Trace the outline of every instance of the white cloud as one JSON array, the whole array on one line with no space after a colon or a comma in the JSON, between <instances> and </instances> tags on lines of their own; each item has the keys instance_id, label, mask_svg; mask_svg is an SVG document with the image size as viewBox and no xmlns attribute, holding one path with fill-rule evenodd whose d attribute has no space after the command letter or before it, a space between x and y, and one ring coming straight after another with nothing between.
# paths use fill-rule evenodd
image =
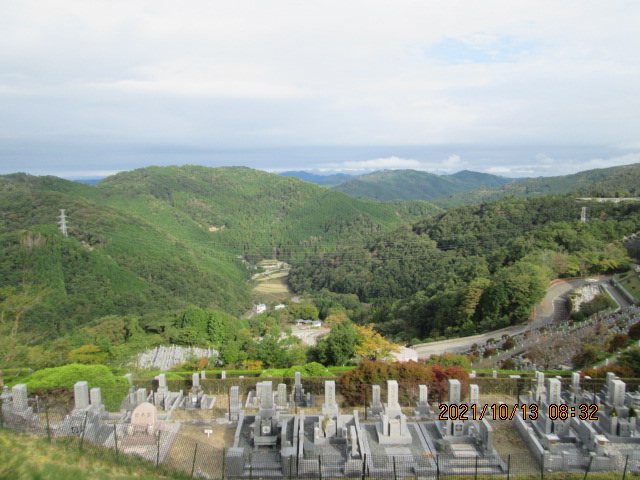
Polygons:
<instances>
[{"instance_id":1,"label":"white cloud","mask_svg":"<svg viewBox=\"0 0 640 480\"><path fill-rule=\"evenodd\" d=\"M54 3L28 0L0 3L0 32L11 42L0 42L0 138L41 138L44 134L66 140L98 134L111 139L158 138L179 144L249 148L264 145L553 145L637 146L640 123L640 62L636 45L640 44L640 4L632 1L526 0L515 2L462 0L458 2L405 0L392 4L377 0L302 2L291 0L235 0L175 2L166 0L60 0ZM393 168L459 168L455 162L391 161L373 158L363 165L388 164ZM541 170L532 162L528 169Z\"/></svg>"}]
</instances>

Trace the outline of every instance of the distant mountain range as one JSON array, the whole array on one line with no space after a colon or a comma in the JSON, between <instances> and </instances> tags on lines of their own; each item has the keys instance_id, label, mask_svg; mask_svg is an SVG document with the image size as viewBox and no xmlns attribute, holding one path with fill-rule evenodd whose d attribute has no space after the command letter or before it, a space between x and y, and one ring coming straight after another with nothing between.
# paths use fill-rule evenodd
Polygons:
<instances>
[{"instance_id":1,"label":"distant mountain range","mask_svg":"<svg viewBox=\"0 0 640 480\"><path fill-rule=\"evenodd\" d=\"M308 182L327 187L332 187L350 180L354 176L340 173L339 174L323 175L319 175L304 171L286 171L279 174L283 176L291 176Z\"/></svg>"},{"instance_id":2,"label":"distant mountain range","mask_svg":"<svg viewBox=\"0 0 640 480\"><path fill-rule=\"evenodd\" d=\"M640 163L601 169L588 170L571 175L520 179L507 178L489 174L464 170L451 175L438 175L422 171L410 170L384 170L362 175L352 176L342 174L329 176L318 175L305 172L286 172L286 174L342 192L356 198L369 198L380 201L408 200L421 200L430 202L443 208L450 208L464 204L476 204L490 201L511 195L521 197L572 193L585 196L640 196Z\"/></svg>"},{"instance_id":3,"label":"distant mountain range","mask_svg":"<svg viewBox=\"0 0 640 480\"><path fill-rule=\"evenodd\" d=\"M422 171L410 170L384 170L352 178L332 188L354 197L367 197L381 201L402 200L421 200L430 201L438 197L471 190L480 187L498 187L515 180L493 175L465 170L452 175L438 175Z\"/></svg>"}]
</instances>

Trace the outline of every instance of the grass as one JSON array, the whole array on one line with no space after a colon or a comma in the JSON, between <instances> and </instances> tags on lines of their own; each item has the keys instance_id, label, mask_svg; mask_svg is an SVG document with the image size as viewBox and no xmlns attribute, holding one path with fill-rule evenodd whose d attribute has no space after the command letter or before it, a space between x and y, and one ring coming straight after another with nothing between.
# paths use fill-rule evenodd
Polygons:
<instances>
[{"instance_id":1,"label":"grass","mask_svg":"<svg viewBox=\"0 0 640 480\"><path fill-rule=\"evenodd\" d=\"M87 447L82 451L74 447L70 447L63 441L53 444L48 443L45 439L0 430L0 480L91 480L95 479L118 480L134 479L141 480L149 480L161 478L172 479L188 478L186 475L160 468L155 468L147 462L130 457L122 456L123 461L126 457L126 465L120 465L114 462L112 452L95 447Z\"/></svg>"},{"instance_id":2,"label":"grass","mask_svg":"<svg viewBox=\"0 0 640 480\"><path fill-rule=\"evenodd\" d=\"M640 275L633 273L627 276L623 279L620 280L620 284L624 286L626 290L637 298L640 298Z\"/></svg>"}]
</instances>

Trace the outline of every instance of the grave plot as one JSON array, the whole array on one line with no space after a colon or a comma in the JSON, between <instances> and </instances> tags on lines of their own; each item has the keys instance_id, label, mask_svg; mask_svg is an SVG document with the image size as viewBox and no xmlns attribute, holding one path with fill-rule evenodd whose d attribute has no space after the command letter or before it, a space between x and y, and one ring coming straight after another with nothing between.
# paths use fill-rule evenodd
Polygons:
<instances>
[{"instance_id":1,"label":"grave plot","mask_svg":"<svg viewBox=\"0 0 640 480\"><path fill-rule=\"evenodd\" d=\"M517 429L533 456L547 471L605 471L624 468L619 459L625 460L628 453L631 464L626 466L636 468L640 461L640 457L637 452L640 440L635 422L629 419L629 408L624 405L626 399L625 395L624 382L608 376L605 391L595 395L581 391L579 373L573 373L571 386L568 392L562 392L560 379L555 378L545 379L543 372L537 372L531 392L520 397L520 405L526 405L528 409L518 411L514 419Z\"/></svg>"},{"instance_id":2,"label":"grave plot","mask_svg":"<svg viewBox=\"0 0 640 480\"><path fill-rule=\"evenodd\" d=\"M398 402L398 382L390 379L387 383L387 403L381 403L380 386L374 385L372 391L371 414L375 421L362 422L356 410L347 415L341 412L336 401L336 387L333 381L325 381L325 400L320 414L308 415L302 409L297 415L286 412L300 397L298 387L289 397L284 384L279 385L276 394L270 381L260 382L248 397L247 407L258 408L257 415L247 415L241 408L237 387L231 388L231 419L238 421L233 447L228 450L226 462L228 476L238 478L292 476L313 478L361 475L407 477L436 475L439 467L442 473L468 473L476 470L485 473L503 473L506 468L492 446L492 430L488 422L465 421L460 424L449 422L416 422L417 418L424 418L434 415L428 403L426 386L420 386L420 396L415 412L417 416L410 422ZM450 403L460 403L460 383L454 380L450 385ZM439 453L451 458L438 467L435 458ZM478 402L479 391L475 385L471 390L471 401Z\"/></svg>"},{"instance_id":3,"label":"grave plot","mask_svg":"<svg viewBox=\"0 0 640 480\"><path fill-rule=\"evenodd\" d=\"M454 418L450 416L445 420L440 420L433 422L421 422L420 427L433 441L441 460L439 467L441 473L454 475L475 473L490 474L500 474L506 472L506 466L493 446L493 430L487 418L473 418L473 410L469 407L467 419ZM448 382L448 397L447 406L461 406L461 383L457 380L451 378ZM474 406L476 412L480 412L482 408L477 408L480 404L479 386L471 384L469 391L468 407ZM448 408L448 415L461 410Z\"/></svg>"}]
</instances>

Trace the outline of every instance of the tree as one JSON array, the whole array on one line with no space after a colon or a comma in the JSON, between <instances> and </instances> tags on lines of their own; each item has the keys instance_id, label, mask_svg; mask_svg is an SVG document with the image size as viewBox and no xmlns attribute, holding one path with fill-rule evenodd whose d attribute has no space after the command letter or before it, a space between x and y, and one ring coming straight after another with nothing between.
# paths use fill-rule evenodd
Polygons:
<instances>
[{"instance_id":1,"label":"tree","mask_svg":"<svg viewBox=\"0 0 640 480\"><path fill-rule=\"evenodd\" d=\"M627 367L633 370L636 376L640 376L640 347L636 346L624 352L619 355L617 360L617 364L624 367Z\"/></svg>"},{"instance_id":2,"label":"tree","mask_svg":"<svg viewBox=\"0 0 640 480\"><path fill-rule=\"evenodd\" d=\"M393 343L387 340L374 330L372 323L368 325L362 326L354 325L358 338L354 351L355 354L373 360L386 360L390 358L392 353L396 353L400 351L401 345Z\"/></svg>"},{"instance_id":3,"label":"tree","mask_svg":"<svg viewBox=\"0 0 640 480\"><path fill-rule=\"evenodd\" d=\"M314 352L317 356L320 363L324 365L344 365L353 357L358 336L351 322L347 322L333 328L330 333L320 340Z\"/></svg>"},{"instance_id":4,"label":"tree","mask_svg":"<svg viewBox=\"0 0 640 480\"><path fill-rule=\"evenodd\" d=\"M0 298L2 299L0 303L0 323L4 322L5 312L13 314L13 326L11 332L11 336L15 337L18 331L21 316L27 311L40 304L44 293L43 291L36 291L32 285L23 283L20 290L11 286L3 288L0 292Z\"/></svg>"}]
</instances>

